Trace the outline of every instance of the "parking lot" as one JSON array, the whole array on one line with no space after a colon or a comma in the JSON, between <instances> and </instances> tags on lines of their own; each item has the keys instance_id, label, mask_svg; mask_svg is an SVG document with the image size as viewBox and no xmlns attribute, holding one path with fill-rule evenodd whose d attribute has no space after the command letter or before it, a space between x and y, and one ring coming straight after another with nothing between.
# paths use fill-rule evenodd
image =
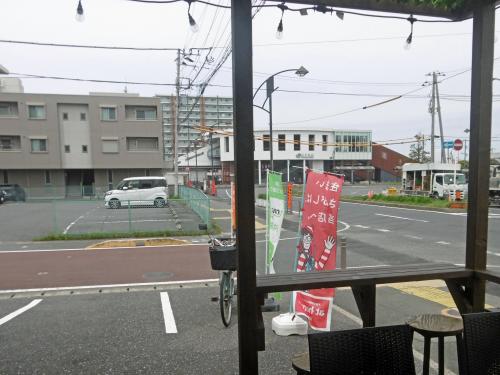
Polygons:
<instances>
[{"instance_id":1,"label":"parking lot","mask_svg":"<svg viewBox=\"0 0 500 375\"><path fill-rule=\"evenodd\" d=\"M188 207L183 200L169 200L168 205L162 208L146 207L123 207L119 209L107 209L102 200L54 200L48 201L8 202L0 206L0 242L23 241L29 241L53 233L69 233L120 232L145 231L193 231L198 230L198 225L203 223L199 216Z\"/></svg>"}]
</instances>

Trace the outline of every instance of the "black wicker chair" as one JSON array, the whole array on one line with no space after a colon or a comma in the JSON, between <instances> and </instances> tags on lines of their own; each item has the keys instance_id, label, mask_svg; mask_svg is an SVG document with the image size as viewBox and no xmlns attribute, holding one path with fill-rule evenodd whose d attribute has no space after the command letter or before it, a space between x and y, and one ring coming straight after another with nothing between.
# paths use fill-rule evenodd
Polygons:
<instances>
[{"instance_id":1,"label":"black wicker chair","mask_svg":"<svg viewBox=\"0 0 500 375\"><path fill-rule=\"evenodd\" d=\"M500 312L486 312L482 313L463 314L464 332L465 360L468 375L500 375Z\"/></svg>"},{"instance_id":2,"label":"black wicker chair","mask_svg":"<svg viewBox=\"0 0 500 375\"><path fill-rule=\"evenodd\" d=\"M414 360L412 349L412 333L410 327L406 325L366 328L342 331L309 334L309 349L311 374L318 375L358 375L362 374L379 375L408 375L415 374Z\"/></svg>"}]
</instances>

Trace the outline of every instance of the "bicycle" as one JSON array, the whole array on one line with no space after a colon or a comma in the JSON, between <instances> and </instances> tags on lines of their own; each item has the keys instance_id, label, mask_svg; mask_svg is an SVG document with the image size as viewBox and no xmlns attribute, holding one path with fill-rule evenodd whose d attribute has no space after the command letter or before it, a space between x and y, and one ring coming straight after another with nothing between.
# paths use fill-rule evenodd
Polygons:
<instances>
[{"instance_id":1,"label":"bicycle","mask_svg":"<svg viewBox=\"0 0 500 375\"><path fill-rule=\"evenodd\" d=\"M222 322L226 328L230 325L232 313L232 303L235 287L234 273L236 272L237 252L235 245L236 240L233 238L224 238L218 239L210 235L209 248L212 269L220 271L219 284L219 303Z\"/></svg>"}]
</instances>

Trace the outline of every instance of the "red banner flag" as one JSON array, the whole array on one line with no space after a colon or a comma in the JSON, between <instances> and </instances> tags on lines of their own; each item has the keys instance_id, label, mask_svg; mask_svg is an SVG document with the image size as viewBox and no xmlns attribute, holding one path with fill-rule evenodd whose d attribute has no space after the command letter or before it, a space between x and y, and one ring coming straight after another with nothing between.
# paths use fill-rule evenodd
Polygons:
<instances>
[{"instance_id":1,"label":"red banner flag","mask_svg":"<svg viewBox=\"0 0 500 375\"><path fill-rule=\"evenodd\" d=\"M309 272L336 269L337 229L338 211L343 182L343 178L331 174L315 172L308 170L304 198L300 231L301 237L297 248L298 254L296 272ZM319 330L329 330L331 312L334 294L334 288L295 292L295 313L307 316L311 328Z\"/></svg>"}]
</instances>

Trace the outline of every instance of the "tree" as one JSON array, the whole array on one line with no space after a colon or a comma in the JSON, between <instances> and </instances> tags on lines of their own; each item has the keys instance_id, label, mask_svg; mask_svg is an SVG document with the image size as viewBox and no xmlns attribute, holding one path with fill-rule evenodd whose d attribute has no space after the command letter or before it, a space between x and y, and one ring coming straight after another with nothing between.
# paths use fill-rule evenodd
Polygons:
<instances>
[{"instance_id":1,"label":"tree","mask_svg":"<svg viewBox=\"0 0 500 375\"><path fill-rule=\"evenodd\" d=\"M411 145L410 147L409 154L409 158L410 158L419 163L426 163L430 162L430 157L429 152L425 150L425 136L421 133L420 133L415 136L416 140L416 143Z\"/></svg>"}]
</instances>

